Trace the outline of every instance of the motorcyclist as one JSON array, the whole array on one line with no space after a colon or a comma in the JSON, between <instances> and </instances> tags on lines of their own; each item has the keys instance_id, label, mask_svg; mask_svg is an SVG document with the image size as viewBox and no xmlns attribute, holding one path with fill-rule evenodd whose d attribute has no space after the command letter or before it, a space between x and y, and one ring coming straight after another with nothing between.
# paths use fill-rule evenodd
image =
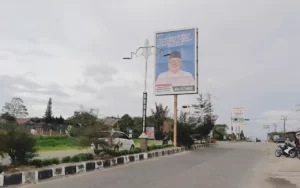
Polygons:
<instances>
[{"instance_id":1,"label":"motorcyclist","mask_svg":"<svg viewBox=\"0 0 300 188\"><path fill-rule=\"evenodd\" d=\"M300 141L299 143L300 136L300 132L299 132L296 134L295 145L297 148L300 148Z\"/></svg>"},{"instance_id":2,"label":"motorcyclist","mask_svg":"<svg viewBox=\"0 0 300 188\"><path fill-rule=\"evenodd\" d=\"M295 144L293 142L292 143L288 137L287 137L285 141L284 150L288 148L289 147L295 147Z\"/></svg>"},{"instance_id":3,"label":"motorcyclist","mask_svg":"<svg viewBox=\"0 0 300 188\"><path fill-rule=\"evenodd\" d=\"M164 132L163 145L166 144L168 144L168 139L169 141L168 134L165 132Z\"/></svg>"}]
</instances>

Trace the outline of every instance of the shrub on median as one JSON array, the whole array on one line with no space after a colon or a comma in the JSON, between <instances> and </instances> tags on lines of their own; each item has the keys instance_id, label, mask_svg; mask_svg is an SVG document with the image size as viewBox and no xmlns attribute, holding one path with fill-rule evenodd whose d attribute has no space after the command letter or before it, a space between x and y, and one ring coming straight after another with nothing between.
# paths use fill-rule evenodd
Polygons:
<instances>
[{"instance_id":1,"label":"shrub on median","mask_svg":"<svg viewBox=\"0 0 300 188\"><path fill-rule=\"evenodd\" d=\"M59 158L41 159L33 159L28 162L28 163L30 166L34 166L38 168L52 165L56 165L61 163L65 163L78 162L85 161L94 160L94 155L90 153L82 153L72 156L68 156L64 157L60 160ZM136 154L140 153L142 152L141 148L138 148L138 147L133 150L129 150L115 151L111 150L105 151L106 153L112 157L117 157L125 155ZM148 151L159 149L168 148L166 147L171 147L174 145L155 145L151 146L148 146Z\"/></svg>"},{"instance_id":2,"label":"shrub on median","mask_svg":"<svg viewBox=\"0 0 300 188\"><path fill-rule=\"evenodd\" d=\"M87 161L92 160L94 159L94 155L90 153L82 153L72 156L68 156L64 157L60 160L59 158L41 159L34 159L29 161L28 163L30 166L41 167L53 165L56 165L62 163L78 162L83 161Z\"/></svg>"},{"instance_id":3,"label":"shrub on median","mask_svg":"<svg viewBox=\"0 0 300 188\"><path fill-rule=\"evenodd\" d=\"M33 159L28 162L29 165L31 166L40 167L54 165L60 164L61 161L57 158L51 158L47 159Z\"/></svg>"}]
</instances>

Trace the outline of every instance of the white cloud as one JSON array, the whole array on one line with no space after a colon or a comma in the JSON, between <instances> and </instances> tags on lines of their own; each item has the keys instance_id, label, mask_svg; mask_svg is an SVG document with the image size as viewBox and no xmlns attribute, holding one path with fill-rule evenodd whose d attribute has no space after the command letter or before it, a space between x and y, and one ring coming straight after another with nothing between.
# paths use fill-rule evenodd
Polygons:
<instances>
[{"instance_id":1,"label":"white cloud","mask_svg":"<svg viewBox=\"0 0 300 188\"><path fill-rule=\"evenodd\" d=\"M270 122L279 121L281 115L299 102L300 90L298 86L300 64L299 45L300 19L300 2L296 1L287 2L278 0L250 1L231 0L227 1L191 0L186 1L168 0L162 1L154 0L150 1L142 0L120 1L114 0L103 3L97 0L79 1L81 0L47 1L29 0L25 2L11 0L0 2L0 89L1 93L0 104L10 100L12 96L20 96L24 98L32 116L43 116L48 98L52 96L55 115L71 115L80 104L90 107L98 107L103 115L115 115L125 113L141 116L145 61L142 56L129 61L121 59L144 44L147 37L153 45L154 39L154 32L195 26L199 28L199 92L211 91L217 98L212 98L216 111L220 117L218 122L230 124L230 111L233 106L245 106L247 117L262 117ZM155 101L163 103L173 109L173 96L157 97L153 96L154 60L153 55L149 60L147 81L149 108L153 106ZM179 96L179 106L196 102L195 95ZM263 122L252 121L246 126L260 127ZM254 134L259 134L260 128L251 128Z\"/></svg>"}]
</instances>

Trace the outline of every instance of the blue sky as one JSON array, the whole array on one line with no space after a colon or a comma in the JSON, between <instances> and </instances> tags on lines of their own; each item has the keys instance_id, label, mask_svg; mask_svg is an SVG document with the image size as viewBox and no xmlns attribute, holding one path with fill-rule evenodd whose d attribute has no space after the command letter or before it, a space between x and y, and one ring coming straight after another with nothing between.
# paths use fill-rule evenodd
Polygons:
<instances>
[{"instance_id":1,"label":"blue sky","mask_svg":"<svg viewBox=\"0 0 300 188\"><path fill-rule=\"evenodd\" d=\"M262 0L245 1L237 0L184 0L151 0L114 0L103 2L95 0L57 0L49 1L29 0L25 1L3 0L0 4L0 87L1 93L0 104L3 104L15 95L23 98L31 116L43 116L48 98L52 96L54 115L70 116L81 104L88 108L99 108L101 115L120 115L127 113L134 115L142 115L141 109L145 60L141 56L129 61L121 59L144 44L146 38L154 45L154 32L195 27L199 27L199 88L202 93L210 92L217 97L212 97L216 113L220 116L217 122L230 124L230 113L232 107L244 107L246 116L252 118L246 127L248 134L266 137L261 125L276 123L282 126L281 115L288 115L287 129L300 128L299 115L295 111L295 104L299 103L300 59L299 47L300 41L300 1ZM154 60L153 56L149 59L148 76L149 108L153 107L155 102L161 102L173 109L172 96L158 97L153 96ZM195 95L179 96L179 106L196 102Z\"/></svg>"}]
</instances>

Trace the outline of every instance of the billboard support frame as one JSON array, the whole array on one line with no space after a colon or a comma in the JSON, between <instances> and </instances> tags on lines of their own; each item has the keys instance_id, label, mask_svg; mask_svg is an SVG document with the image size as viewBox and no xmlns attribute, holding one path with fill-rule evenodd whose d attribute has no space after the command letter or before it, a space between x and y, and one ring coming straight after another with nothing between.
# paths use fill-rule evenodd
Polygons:
<instances>
[{"instance_id":1,"label":"billboard support frame","mask_svg":"<svg viewBox=\"0 0 300 188\"><path fill-rule=\"evenodd\" d=\"M164 33L189 30L194 30L194 51L195 55L194 64L194 70L195 82L194 87L195 85L195 91L183 93L174 93L174 92L170 94L162 94L158 95L156 91L156 64L157 66L156 57L155 59L155 63L154 68L155 72L154 83L154 95L157 96L173 95L174 97L174 121L173 140L173 144L176 148L177 144L177 123L178 99L178 95L197 94L199 93L198 80L198 50L199 52L198 45L198 28L196 27L192 27L194 28L186 28L174 30L155 32L155 45L157 48L157 43L156 38L158 34L159 33Z\"/></svg>"}]
</instances>

